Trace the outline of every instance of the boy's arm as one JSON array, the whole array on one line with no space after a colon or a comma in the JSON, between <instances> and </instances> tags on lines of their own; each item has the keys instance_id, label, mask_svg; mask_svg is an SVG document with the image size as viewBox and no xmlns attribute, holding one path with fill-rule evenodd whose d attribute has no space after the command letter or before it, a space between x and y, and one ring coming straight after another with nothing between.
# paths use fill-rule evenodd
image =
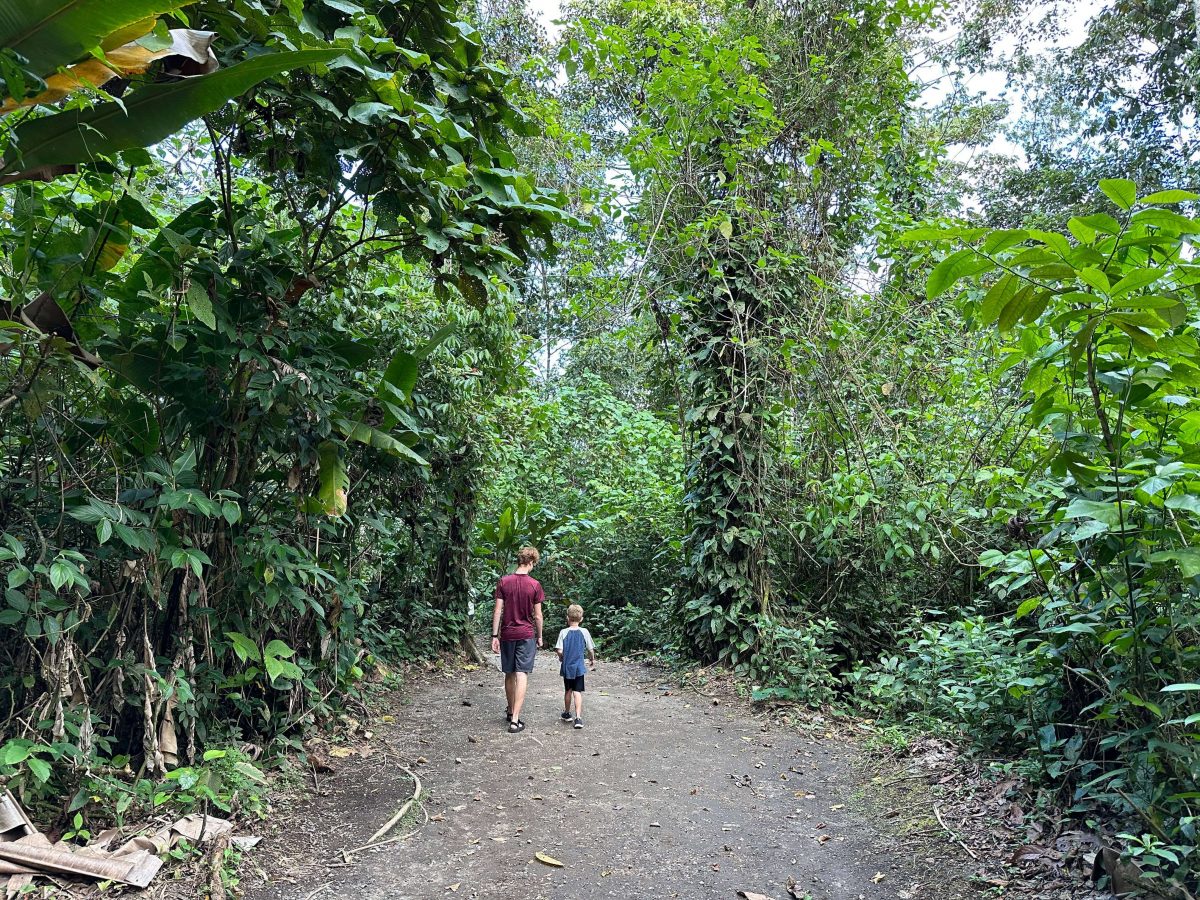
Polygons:
<instances>
[{"instance_id":1,"label":"boy's arm","mask_svg":"<svg viewBox=\"0 0 1200 900\"><path fill-rule=\"evenodd\" d=\"M543 618L542 605L540 602L535 604L533 614L534 625L536 629L537 647L540 648L543 646Z\"/></svg>"},{"instance_id":2,"label":"boy's arm","mask_svg":"<svg viewBox=\"0 0 1200 900\"><path fill-rule=\"evenodd\" d=\"M491 642L492 648L492 652L497 653L500 651L499 644L500 624L503 607L503 598L496 596L495 601L494 610L492 620L492 638Z\"/></svg>"},{"instance_id":3,"label":"boy's arm","mask_svg":"<svg viewBox=\"0 0 1200 900\"><path fill-rule=\"evenodd\" d=\"M584 628L588 653L591 666L594 669L596 661L596 656L594 643L589 632Z\"/></svg>"}]
</instances>

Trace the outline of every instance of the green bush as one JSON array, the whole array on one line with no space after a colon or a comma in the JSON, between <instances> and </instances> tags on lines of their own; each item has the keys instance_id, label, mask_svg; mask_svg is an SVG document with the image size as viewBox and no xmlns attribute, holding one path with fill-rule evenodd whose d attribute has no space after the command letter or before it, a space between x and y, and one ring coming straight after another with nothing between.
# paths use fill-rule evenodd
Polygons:
<instances>
[{"instance_id":1,"label":"green bush","mask_svg":"<svg viewBox=\"0 0 1200 900\"><path fill-rule=\"evenodd\" d=\"M846 677L857 701L885 721L896 721L917 729L950 735L981 750L1024 752L1032 734L1052 718L1054 707L1050 661L1039 651L1036 640L1025 638L1007 621L996 622L977 616L952 622L920 625L900 641L899 653L855 669Z\"/></svg>"}]
</instances>

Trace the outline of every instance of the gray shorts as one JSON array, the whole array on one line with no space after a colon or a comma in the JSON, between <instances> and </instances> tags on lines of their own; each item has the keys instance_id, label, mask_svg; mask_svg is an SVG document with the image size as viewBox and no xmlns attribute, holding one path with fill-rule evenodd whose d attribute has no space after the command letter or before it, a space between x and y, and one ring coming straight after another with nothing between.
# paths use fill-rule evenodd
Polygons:
<instances>
[{"instance_id":1,"label":"gray shorts","mask_svg":"<svg viewBox=\"0 0 1200 900\"><path fill-rule=\"evenodd\" d=\"M537 643L535 638L510 641L500 640L500 650L501 670L505 673L523 672L528 674L532 672L537 651Z\"/></svg>"}]
</instances>

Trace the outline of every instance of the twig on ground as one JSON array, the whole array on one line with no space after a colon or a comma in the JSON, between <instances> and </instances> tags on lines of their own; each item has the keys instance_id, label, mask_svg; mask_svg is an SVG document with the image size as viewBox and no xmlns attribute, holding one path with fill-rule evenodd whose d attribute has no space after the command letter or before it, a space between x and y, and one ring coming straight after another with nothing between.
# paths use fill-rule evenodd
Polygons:
<instances>
[{"instance_id":1,"label":"twig on ground","mask_svg":"<svg viewBox=\"0 0 1200 900\"><path fill-rule=\"evenodd\" d=\"M305 900L311 900L319 894L326 890L330 888L331 884L327 883L309 893L305 898Z\"/></svg>"},{"instance_id":2,"label":"twig on ground","mask_svg":"<svg viewBox=\"0 0 1200 900\"><path fill-rule=\"evenodd\" d=\"M922 772L918 772L901 776L879 783L879 787L887 787L907 781L921 779L928 779L928 773Z\"/></svg>"},{"instance_id":3,"label":"twig on ground","mask_svg":"<svg viewBox=\"0 0 1200 900\"><path fill-rule=\"evenodd\" d=\"M372 849L389 844L403 841L415 836L430 820L429 814L422 803L420 808L424 815L425 820L421 827L402 835L399 835L372 842L352 849L347 851L343 851L343 855L348 858L354 854L365 850ZM405 805L410 806L412 801Z\"/></svg>"},{"instance_id":4,"label":"twig on ground","mask_svg":"<svg viewBox=\"0 0 1200 900\"><path fill-rule=\"evenodd\" d=\"M403 771L409 775L414 781L414 791L412 797L376 832L370 838L366 846L373 844L399 822L409 810L420 798L422 791L422 784L418 776L409 768L403 766Z\"/></svg>"},{"instance_id":5,"label":"twig on ground","mask_svg":"<svg viewBox=\"0 0 1200 900\"><path fill-rule=\"evenodd\" d=\"M943 820L940 810L940 804L934 803L933 808L936 819L946 833L956 841L968 854L972 859L978 861L978 855L950 829Z\"/></svg>"}]
</instances>

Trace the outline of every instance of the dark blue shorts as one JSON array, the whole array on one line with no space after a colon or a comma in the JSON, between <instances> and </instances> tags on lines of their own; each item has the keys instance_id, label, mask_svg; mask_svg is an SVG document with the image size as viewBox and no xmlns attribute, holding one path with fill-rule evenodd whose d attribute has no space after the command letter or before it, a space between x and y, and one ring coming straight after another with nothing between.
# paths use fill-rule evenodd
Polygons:
<instances>
[{"instance_id":1,"label":"dark blue shorts","mask_svg":"<svg viewBox=\"0 0 1200 900\"><path fill-rule=\"evenodd\" d=\"M501 670L506 674L516 672L529 673L533 671L537 650L537 643L535 638L511 641L500 640L500 649Z\"/></svg>"},{"instance_id":2,"label":"dark blue shorts","mask_svg":"<svg viewBox=\"0 0 1200 900\"><path fill-rule=\"evenodd\" d=\"M563 676L565 690L581 693L585 691L585 676L581 675L573 678Z\"/></svg>"}]
</instances>

